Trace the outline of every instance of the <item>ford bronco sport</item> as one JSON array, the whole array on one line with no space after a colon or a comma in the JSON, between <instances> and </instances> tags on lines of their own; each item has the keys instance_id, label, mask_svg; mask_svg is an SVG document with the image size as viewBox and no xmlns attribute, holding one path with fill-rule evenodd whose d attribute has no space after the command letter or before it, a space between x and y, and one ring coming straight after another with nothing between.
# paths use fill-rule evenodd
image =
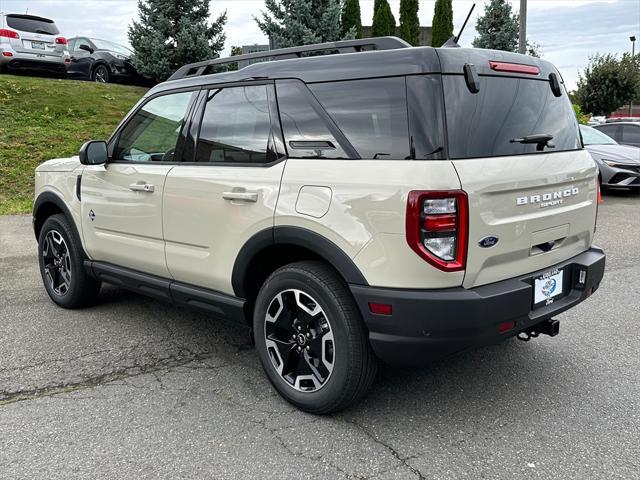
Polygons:
<instances>
[{"instance_id":1,"label":"ford bronco sport","mask_svg":"<svg viewBox=\"0 0 640 480\"><path fill-rule=\"evenodd\" d=\"M377 359L396 364L416 364L518 335L523 338L559 332L553 317L584 300L598 288L604 272L605 254L592 244L596 221L598 189L596 165L583 148L578 127L559 72L547 61L517 54L480 49L412 47L397 38L387 37L284 49L186 65L167 81L151 89L124 119L108 142L95 141L84 144L78 157L47 161L36 169L36 197L33 216L43 283L51 299L65 309L91 304L103 281L178 304L203 308L215 316L247 322L268 379L282 396L303 410L323 414L343 408L362 398L374 379ZM237 60L269 60L234 71L220 71Z\"/></svg>"}]
</instances>

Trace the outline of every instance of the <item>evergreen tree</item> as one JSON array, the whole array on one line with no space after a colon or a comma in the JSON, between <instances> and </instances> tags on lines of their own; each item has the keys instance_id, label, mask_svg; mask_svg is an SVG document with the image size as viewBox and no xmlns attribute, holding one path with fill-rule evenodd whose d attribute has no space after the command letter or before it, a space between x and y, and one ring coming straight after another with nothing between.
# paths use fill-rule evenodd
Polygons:
<instances>
[{"instance_id":1,"label":"evergreen tree","mask_svg":"<svg viewBox=\"0 0 640 480\"><path fill-rule=\"evenodd\" d=\"M341 21L342 31L343 36L347 36L353 27L355 30L355 38L362 38L362 32L361 13L359 0L346 0L343 5Z\"/></svg>"},{"instance_id":2,"label":"evergreen tree","mask_svg":"<svg viewBox=\"0 0 640 480\"><path fill-rule=\"evenodd\" d=\"M447 40L453 36L453 21L452 0L436 0L434 14L432 24L432 46L439 47L443 45Z\"/></svg>"},{"instance_id":3,"label":"evergreen tree","mask_svg":"<svg viewBox=\"0 0 640 480\"><path fill-rule=\"evenodd\" d=\"M265 0L266 11L261 11L261 18L254 18L262 32L268 36L276 48L281 48L335 41L345 39L353 39L356 33L354 28L345 34L342 33L341 22L341 5L340 0Z\"/></svg>"},{"instance_id":4,"label":"evergreen tree","mask_svg":"<svg viewBox=\"0 0 640 480\"><path fill-rule=\"evenodd\" d=\"M489 4L485 6L484 14L478 18L476 25L478 35L473 42L473 47L480 48L494 49L514 52L518 50L519 28L519 16L512 13L512 5L506 0L491 0Z\"/></svg>"},{"instance_id":5,"label":"evergreen tree","mask_svg":"<svg viewBox=\"0 0 640 480\"><path fill-rule=\"evenodd\" d=\"M372 27L372 37L391 36L396 35L396 21L387 0L375 0L374 5L374 11Z\"/></svg>"},{"instance_id":6,"label":"evergreen tree","mask_svg":"<svg viewBox=\"0 0 640 480\"><path fill-rule=\"evenodd\" d=\"M418 14L419 5L418 0L400 0L400 37L412 45L417 47L420 43L420 24Z\"/></svg>"},{"instance_id":7,"label":"evergreen tree","mask_svg":"<svg viewBox=\"0 0 640 480\"><path fill-rule=\"evenodd\" d=\"M227 18L225 11L212 23L208 24L210 0L139 0L138 4L140 21L133 21L128 30L129 41L135 52L133 62L139 73L158 82L164 80L180 67L186 64L215 58L223 48L225 39L224 28Z\"/></svg>"}]
</instances>

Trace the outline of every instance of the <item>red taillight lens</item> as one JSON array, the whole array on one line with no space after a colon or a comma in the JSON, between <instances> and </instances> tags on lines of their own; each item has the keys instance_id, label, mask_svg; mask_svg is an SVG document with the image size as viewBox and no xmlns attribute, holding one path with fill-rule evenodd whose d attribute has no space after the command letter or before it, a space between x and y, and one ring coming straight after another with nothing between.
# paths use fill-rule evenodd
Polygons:
<instances>
[{"instance_id":1,"label":"red taillight lens","mask_svg":"<svg viewBox=\"0 0 640 480\"><path fill-rule=\"evenodd\" d=\"M468 238L468 199L465 191L458 190L454 191L413 191L409 193L406 222L406 236L408 244L418 255L431 264L444 271L457 271L465 269Z\"/></svg>"},{"instance_id":2,"label":"red taillight lens","mask_svg":"<svg viewBox=\"0 0 640 480\"><path fill-rule=\"evenodd\" d=\"M5 57L12 57L13 55L13 53L9 52L2 52L2 55Z\"/></svg>"},{"instance_id":3,"label":"red taillight lens","mask_svg":"<svg viewBox=\"0 0 640 480\"><path fill-rule=\"evenodd\" d=\"M7 29L0 29L0 37L12 38L16 39L20 38L18 33L14 31Z\"/></svg>"},{"instance_id":4,"label":"red taillight lens","mask_svg":"<svg viewBox=\"0 0 640 480\"><path fill-rule=\"evenodd\" d=\"M67 39L64 37L58 37L55 39L55 43L58 44L63 45L67 45Z\"/></svg>"},{"instance_id":5,"label":"red taillight lens","mask_svg":"<svg viewBox=\"0 0 640 480\"><path fill-rule=\"evenodd\" d=\"M495 71L500 71L505 72L526 74L533 75L539 75L540 71L538 67L530 65L511 63L491 61L489 63L491 69Z\"/></svg>"}]
</instances>

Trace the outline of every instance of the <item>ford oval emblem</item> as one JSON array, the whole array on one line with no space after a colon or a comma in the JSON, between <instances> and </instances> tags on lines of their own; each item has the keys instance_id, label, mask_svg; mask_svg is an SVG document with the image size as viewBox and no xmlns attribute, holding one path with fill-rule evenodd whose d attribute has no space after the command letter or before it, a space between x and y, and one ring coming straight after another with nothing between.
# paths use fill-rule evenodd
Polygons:
<instances>
[{"instance_id":1,"label":"ford oval emblem","mask_svg":"<svg viewBox=\"0 0 640 480\"><path fill-rule=\"evenodd\" d=\"M478 242L479 246L483 248L488 248L492 247L498 243L498 237L492 236L487 236L483 238Z\"/></svg>"}]
</instances>

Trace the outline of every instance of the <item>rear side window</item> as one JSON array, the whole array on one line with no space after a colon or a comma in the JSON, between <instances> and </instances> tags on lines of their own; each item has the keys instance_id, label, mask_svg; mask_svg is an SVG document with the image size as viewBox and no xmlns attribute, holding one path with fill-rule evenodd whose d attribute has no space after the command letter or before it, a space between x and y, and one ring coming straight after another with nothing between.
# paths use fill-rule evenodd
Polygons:
<instances>
[{"instance_id":1,"label":"rear side window","mask_svg":"<svg viewBox=\"0 0 640 480\"><path fill-rule=\"evenodd\" d=\"M627 143L640 144L640 126L624 125L622 127L622 142Z\"/></svg>"},{"instance_id":2,"label":"rear side window","mask_svg":"<svg viewBox=\"0 0 640 480\"><path fill-rule=\"evenodd\" d=\"M480 77L480 90L477 94L470 93L462 75L443 75L449 152L449 158L469 158L555 152L579 149L580 143L576 118L570 103L565 93L555 98L548 81L507 77ZM535 134L552 134L555 148L546 148L538 153L536 144L511 143L511 140Z\"/></svg>"},{"instance_id":3,"label":"rear side window","mask_svg":"<svg viewBox=\"0 0 640 480\"><path fill-rule=\"evenodd\" d=\"M277 94L281 123L289 156L296 158L313 158L346 159L351 158L341 147L322 115L321 107L309 92L305 84L299 81L276 81Z\"/></svg>"},{"instance_id":4,"label":"rear side window","mask_svg":"<svg viewBox=\"0 0 640 480\"><path fill-rule=\"evenodd\" d=\"M361 157L367 159L403 159L410 158L405 77L397 77L324 83L308 85L310 89Z\"/></svg>"},{"instance_id":5,"label":"rear side window","mask_svg":"<svg viewBox=\"0 0 640 480\"><path fill-rule=\"evenodd\" d=\"M53 21L45 18L22 15L7 15L6 18L8 27L17 30L25 32L36 33L51 35L55 35L59 34L59 30Z\"/></svg>"},{"instance_id":6,"label":"rear side window","mask_svg":"<svg viewBox=\"0 0 640 480\"><path fill-rule=\"evenodd\" d=\"M267 151L271 127L267 92L265 84L242 87L232 87L210 92L205 108L200 128L200 132L196 150L196 162L267 163Z\"/></svg>"}]
</instances>

